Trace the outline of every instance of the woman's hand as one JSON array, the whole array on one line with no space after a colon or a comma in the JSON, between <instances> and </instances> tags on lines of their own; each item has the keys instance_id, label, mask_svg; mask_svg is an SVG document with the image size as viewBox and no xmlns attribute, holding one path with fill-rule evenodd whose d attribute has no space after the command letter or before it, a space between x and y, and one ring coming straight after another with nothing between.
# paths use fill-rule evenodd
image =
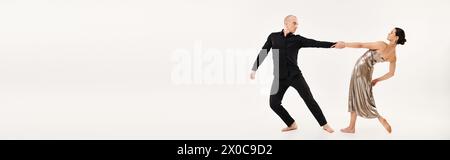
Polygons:
<instances>
[{"instance_id":1,"label":"woman's hand","mask_svg":"<svg viewBox=\"0 0 450 160\"><path fill-rule=\"evenodd\" d=\"M339 42L335 42L337 43L335 44L330 48L335 48L340 49L345 48L345 42L341 41L337 41Z\"/></svg>"},{"instance_id":2,"label":"woman's hand","mask_svg":"<svg viewBox=\"0 0 450 160\"><path fill-rule=\"evenodd\" d=\"M374 79L374 81L373 79L371 83L373 87L374 86L375 86L377 82L378 84L379 80L378 79Z\"/></svg>"}]
</instances>

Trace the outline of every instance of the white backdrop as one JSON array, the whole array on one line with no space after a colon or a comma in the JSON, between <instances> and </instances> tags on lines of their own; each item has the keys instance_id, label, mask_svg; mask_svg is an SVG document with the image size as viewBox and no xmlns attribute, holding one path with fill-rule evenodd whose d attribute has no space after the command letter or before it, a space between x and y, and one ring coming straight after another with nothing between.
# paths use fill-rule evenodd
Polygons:
<instances>
[{"instance_id":1,"label":"white backdrop","mask_svg":"<svg viewBox=\"0 0 450 160\"><path fill-rule=\"evenodd\" d=\"M353 0L331 1L246 1L230 0L217 2L205 0L171 0L155 2L132 0L81 0L77 1L37 0L18 1L2 0L0 7L0 139L450 139L450 105L449 62L450 56L448 10L450 2L446 0L391 1L387 0L369 1ZM393 128L393 133L388 136L377 120L358 119L356 135L349 135L341 133L327 134L322 131L295 90L291 88L286 94L283 103L299 124L300 130L287 133L279 132L284 124L269 107L267 91L271 80L272 64L269 57L258 72L256 81L249 81L248 76L254 58L270 32L281 31L283 18L290 13L296 15L299 20L298 34L319 40L336 41L374 41L385 40L388 33L393 27L402 27L405 31L408 42L397 49L398 59L396 76L380 83L374 89L375 99L380 112L388 119ZM301 49L299 56L299 65L316 99L333 127L337 130L348 125L347 105L348 87L352 68L356 60L366 50L360 49ZM388 70L388 62L376 66L374 77L382 76Z\"/></svg>"}]
</instances>

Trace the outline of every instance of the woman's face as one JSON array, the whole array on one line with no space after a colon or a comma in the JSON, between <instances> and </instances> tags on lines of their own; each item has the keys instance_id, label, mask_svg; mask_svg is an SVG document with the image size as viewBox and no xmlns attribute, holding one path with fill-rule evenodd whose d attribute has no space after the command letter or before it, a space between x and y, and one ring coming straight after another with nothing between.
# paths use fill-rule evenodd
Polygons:
<instances>
[{"instance_id":1,"label":"woman's face","mask_svg":"<svg viewBox=\"0 0 450 160\"><path fill-rule=\"evenodd\" d=\"M396 30L394 29L392 30L391 31L388 35L387 38L387 40L392 41L397 41L398 40L398 36L396 36Z\"/></svg>"}]
</instances>

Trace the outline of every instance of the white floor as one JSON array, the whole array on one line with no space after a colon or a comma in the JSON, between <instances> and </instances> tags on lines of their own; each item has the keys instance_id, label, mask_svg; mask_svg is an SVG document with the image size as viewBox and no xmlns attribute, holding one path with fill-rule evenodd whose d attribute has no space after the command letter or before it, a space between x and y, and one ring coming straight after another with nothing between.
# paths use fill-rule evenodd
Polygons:
<instances>
[{"instance_id":1,"label":"white floor","mask_svg":"<svg viewBox=\"0 0 450 160\"><path fill-rule=\"evenodd\" d=\"M283 103L299 125L299 130L286 133L279 132L284 125L269 107L265 96L251 95L255 92L249 87L214 88L221 92L207 93L211 88L198 86L194 93L190 87L180 87L177 92L143 92L139 93L113 92L84 93L75 89L70 92L62 92L55 89L55 93L12 92L0 94L2 98L0 106L0 139L272 139L293 140L314 139L323 140L346 139L450 139L449 101L446 95L430 97L399 97L395 100L382 96L378 96L377 103L381 112L389 121L393 128L393 133L388 135L377 120L357 119L357 134L348 134L340 133L338 129L345 127L348 121L348 114L346 110L346 99L336 99L319 95L315 95L330 124L338 131L332 134L325 133L321 129L297 94L293 89L288 90ZM238 93L232 89L239 89Z\"/></svg>"}]
</instances>

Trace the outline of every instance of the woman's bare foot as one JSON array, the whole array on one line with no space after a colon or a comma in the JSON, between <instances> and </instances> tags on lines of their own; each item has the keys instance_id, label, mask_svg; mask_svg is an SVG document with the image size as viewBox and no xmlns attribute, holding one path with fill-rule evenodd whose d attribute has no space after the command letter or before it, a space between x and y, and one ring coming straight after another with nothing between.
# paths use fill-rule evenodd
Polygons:
<instances>
[{"instance_id":1,"label":"woman's bare foot","mask_svg":"<svg viewBox=\"0 0 450 160\"><path fill-rule=\"evenodd\" d=\"M380 116L379 120L383 126L387 131L389 133L393 132L392 131L392 128L391 127L385 118L381 117Z\"/></svg>"},{"instance_id":2,"label":"woman's bare foot","mask_svg":"<svg viewBox=\"0 0 450 160\"><path fill-rule=\"evenodd\" d=\"M346 128L341 129L341 132L346 133L353 133L351 134L355 133L355 128L348 127Z\"/></svg>"},{"instance_id":3,"label":"woman's bare foot","mask_svg":"<svg viewBox=\"0 0 450 160\"><path fill-rule=\"evenodd\" d=\"M327 124L322 127L325 131L326 131L330 133L333 133L335 131Z\"/></svg>"},{"instance_id":4,"label":"woman's bare foot","mask_svg":"<svg viewBox=\"0 0 450 160\"><path fill-rule=\"evenodd\" d=\"M297 126L295 122L288 127L282 129L282 132L288 132L286 131L296 130L297 128Z\"/></svg>"}]
</instances>

